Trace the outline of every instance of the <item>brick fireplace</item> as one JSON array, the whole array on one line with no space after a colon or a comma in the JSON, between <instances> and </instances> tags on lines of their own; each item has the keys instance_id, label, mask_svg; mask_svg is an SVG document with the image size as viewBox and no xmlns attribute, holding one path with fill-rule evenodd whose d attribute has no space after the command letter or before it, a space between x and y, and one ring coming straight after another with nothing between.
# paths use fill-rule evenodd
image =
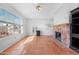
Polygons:
<instances>
[{"instance_id":1,"label":"brick fireplace","mask_svg":"<svg viewBox=\"0 0 79 59\"><path fill-rule=\"evenodd\" d=\"M65 23L65 24L54 25L53 28L55 32L57 32L61 33L61 37L59 42L59 40L57 41L59 46L59 44L61 44L65 47L67 47L67 49L70 45L70 27L69 23ZM56 36L55 39L57 39Z\"/></svg>"}]
</instances>

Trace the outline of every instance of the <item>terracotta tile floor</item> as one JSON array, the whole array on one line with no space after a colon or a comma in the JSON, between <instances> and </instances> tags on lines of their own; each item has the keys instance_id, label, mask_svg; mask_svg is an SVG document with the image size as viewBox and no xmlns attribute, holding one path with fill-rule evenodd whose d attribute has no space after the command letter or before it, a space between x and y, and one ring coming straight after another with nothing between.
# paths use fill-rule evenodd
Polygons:
<instances>
[{"instance_id":1,"label":"terracotta tile floor","mask_svg":"<svg viewBox=\"0 0 79 59\"><path fill-rule=\"evenodd\" d=\"M72 54L70 55L75 54L79 54L74 51L68 48L62 48L57 45L54 41L53 39L55 39L49 36L38 36L40 37L34 36L30 36L28 37L27 37L18 42L12 46L1 53L0 54L4 55L8 55L6 54L11 55L52 55L50 54L55 55L63 55L61 54L67 55L69 55Z\"/></svg>"}]
</instances>

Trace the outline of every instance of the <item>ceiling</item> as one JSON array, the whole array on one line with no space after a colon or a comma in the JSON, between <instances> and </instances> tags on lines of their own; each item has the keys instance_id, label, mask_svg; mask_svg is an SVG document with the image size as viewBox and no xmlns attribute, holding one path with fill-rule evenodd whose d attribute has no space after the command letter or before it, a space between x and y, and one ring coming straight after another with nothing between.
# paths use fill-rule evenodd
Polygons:
<instances>
[{"instance_id":1,"label":"ceiling","mask_svg":"<svg viewBox=\"0 0 79 59\"><path fill-rule=\"evenodd\" d=\"M62 3L11 3L10 5L15 9L21 14L27 18L32 18L30 19L35 18L52 18L54 14L58 9L59 8L61 7ZM36 10L36 6L39 4L41 7L40 11Z\"/></svg>"}]
</instances>

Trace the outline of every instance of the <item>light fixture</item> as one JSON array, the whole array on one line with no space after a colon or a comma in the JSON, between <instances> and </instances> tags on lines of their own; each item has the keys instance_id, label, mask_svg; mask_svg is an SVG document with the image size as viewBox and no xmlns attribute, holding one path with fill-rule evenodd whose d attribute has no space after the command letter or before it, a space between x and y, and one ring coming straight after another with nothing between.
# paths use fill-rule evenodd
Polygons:
<instances>
[{"instance_id":1,"label":"light fixture","mask_svg":"<svg viewBox=\"0 0 79 59\"><path fill-rule=\"evenodd\" d=\"M41 10L41 6L39 5L37 5L36 8L36 10L40 11Z\"/></svg>"}]
</instances>

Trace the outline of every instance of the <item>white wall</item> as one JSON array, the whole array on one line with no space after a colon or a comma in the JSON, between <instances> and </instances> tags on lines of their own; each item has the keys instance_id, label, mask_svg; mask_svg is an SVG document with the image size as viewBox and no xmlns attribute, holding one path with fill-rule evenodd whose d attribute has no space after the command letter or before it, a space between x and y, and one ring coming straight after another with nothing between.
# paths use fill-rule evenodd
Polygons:
<instances>
[{"instance_id":1,"label":"white wall","mask_svg":"<svg viewBox=\"0 0 79 59\"><path fill-rule=\"evenodd\" d=\"M79 6L77 4L73 4L69 3L70 4L66 3L68 4L63 4L56 12L54 16L54 25L66 23L69 23L69 19L70 11Z\"/></svg>"},{"instance_id":2,"label":"white wall","mask_svg":"<svg viewBox=\"0 0 79 59\"><path fill-rule=\"evenodd\" d=\"M23 34L24 36L28 35L28 27L29 23L28 25L28 19L25 19L24 17L23 22Z\"/></svg>"},{"instance_id":3,"label":"white wall","mask_svg":"<svg viewBox=\"0 0 79 59\"><path fill-rule=\"evenodd\" d=\"M22 36L23 38L23 34L17 34L19 35L14 35L8 36L4 38L0 38L0 52L6 49L18 41L21 40Z\"/></svg>"},{"instance_id":4,"label":"white wall","mask_svg":"<svg viewBox=\"0 0 79 59\"><path fill-rule=\"evenodd\" d=\"M40 30L42 35L52 35L53 31L52 33L52 29L47 26L49 24L53 24L53 19L47 19L37 18L35 19L29 19L28 22L28 28L27 26L28 30L28 34L31 35L35 35L33 32L33 27L37 27L38 29L39 30Z\"/></svg>"}]
</instances>

